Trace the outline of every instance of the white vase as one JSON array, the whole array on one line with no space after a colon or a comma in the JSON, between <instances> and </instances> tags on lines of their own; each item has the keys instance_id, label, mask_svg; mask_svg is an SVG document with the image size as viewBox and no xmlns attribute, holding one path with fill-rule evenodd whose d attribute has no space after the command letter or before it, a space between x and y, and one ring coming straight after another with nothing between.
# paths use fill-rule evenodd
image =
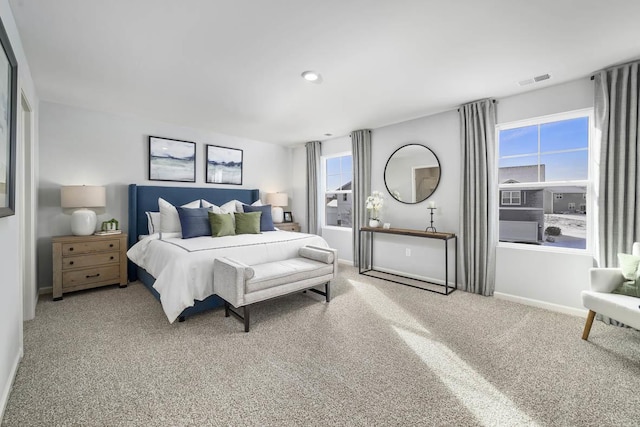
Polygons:
<instances>
[{"instance_id":1,"label":"white vase","mask_svg":"<svg viewBox=\"0 0 640 427\"><path fill-rule=\"evenodd\" d=\"M369 222L369 227L376 228L380 226L380 221L376 219L370 219Z\"/></svg>"}]
</instances>

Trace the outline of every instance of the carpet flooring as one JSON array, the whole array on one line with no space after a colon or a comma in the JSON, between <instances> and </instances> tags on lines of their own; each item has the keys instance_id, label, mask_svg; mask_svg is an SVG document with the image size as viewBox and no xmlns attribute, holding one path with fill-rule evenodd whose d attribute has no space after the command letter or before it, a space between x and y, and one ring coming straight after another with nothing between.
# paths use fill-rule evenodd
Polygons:
<instances>
[{"instance_id":1,"label":"carpet flooring","mask_svg":"<svg viewBox=\"0 0 640 427\"><path fill-rule=\"evenodd\" d=\"M640 424L640 332L595 322L588 343L580 339L584 319L458 291L448 297L360 275L355 268L342 266L332 288L333 300L327 305L319 295L298 293L254 306L250 333L244 333L242 323L218 310L191 317L184 323L169 324L159 304L141 284L132 284L127 288L109 287L65 295L64 301L54 302L44 296L37 305L36 319L25 323L23 356L1 426L154 426L231 425L268 426L311 425L574 426L636 426Z\"/></svg>"}]
</instances>

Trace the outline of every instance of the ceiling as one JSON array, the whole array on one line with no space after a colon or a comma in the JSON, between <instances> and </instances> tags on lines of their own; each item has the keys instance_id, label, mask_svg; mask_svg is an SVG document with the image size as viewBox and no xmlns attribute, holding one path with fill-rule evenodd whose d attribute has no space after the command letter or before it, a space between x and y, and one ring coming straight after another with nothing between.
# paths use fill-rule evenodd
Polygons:
<instances>
[{"instance_id":1,"label":"ceiling","mask_svg":"<svg viewBox=\"0 0 640 427\"><path fill-rule=\"evenodd\" d=\"M584 77L601 68L640 57L640 1L564 0L459 0L455 1L401 0L181 0L10 0L37 90L39 99L88 109L136 116L284 145L327 139L326 132L339 137L359 128L375 128L455 108L462 103L486 97L502 97ZM553 79L520 88L516 82L549 72ZM308 83L299 76L306 70L314 70L322 74L321 84Z\"/></svg>"}]
</instances>

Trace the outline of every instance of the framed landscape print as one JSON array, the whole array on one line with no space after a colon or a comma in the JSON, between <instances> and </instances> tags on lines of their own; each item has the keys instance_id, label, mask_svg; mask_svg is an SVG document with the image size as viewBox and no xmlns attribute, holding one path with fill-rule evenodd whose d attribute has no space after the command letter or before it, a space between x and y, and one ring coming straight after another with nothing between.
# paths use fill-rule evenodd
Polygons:
<instances>
[{"instance_id":1,"label":"framed landscape print","mask_svg":"<svg viewBox=\"0 0 640 427\"><path fill-rule=\"evenodd\" d=\"M0 19L0 43L3 49L0 55L0 217L15 215L16 162L16 139L17 97L17 61L10 44L9 38Z\"/></svg>"},{"instance_id":2,"label":"framed landscape print","mask_svg":"<svg viewBox=\"0 0 640 427\"><path fill-rule=\"evenodd\" d=\"M195 182L195 168L196 144L192 142L149 136L149 180L189 182Z\"/></svg>"},{"instance_id":3,"label":"framed landscape print","mask_svg":"<svg viewBox=\"0 0 640 427\"><path fill-rule=\"evenodd\" d=\"M211 145L207 145L206 168L206 183L242 185L243 156L243 150Z\"/></svg>"}]
</instances>

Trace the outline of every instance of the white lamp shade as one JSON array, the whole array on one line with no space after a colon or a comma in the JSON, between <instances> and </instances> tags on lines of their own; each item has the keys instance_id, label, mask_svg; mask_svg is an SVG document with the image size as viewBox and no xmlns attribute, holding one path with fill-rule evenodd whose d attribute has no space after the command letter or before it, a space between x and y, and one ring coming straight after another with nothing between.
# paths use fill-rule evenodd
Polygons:
<instances>
[{"instance_id":1,"label":"white lamp shade","mask_svg":"<svg viewBox=\"0 0 640 427\"><path fill-rule=\"evenodd\" d=\"M64 208L76 208L99 207L105 207L106 203L106 191L104 186L63 186L61 189L61 206Z\"/></svg>"},{"instance_id":2,"label":"white lamp shade","mask_svg":"<svg viewBox=\"0 0 640 427\"><path fill-rule=\"evenodd\" d=\"M286 193L268 193L266 196L266 203L273 206L280 207L287 206L288 204L288 194Z\"/></svg>"}]
</instances>

